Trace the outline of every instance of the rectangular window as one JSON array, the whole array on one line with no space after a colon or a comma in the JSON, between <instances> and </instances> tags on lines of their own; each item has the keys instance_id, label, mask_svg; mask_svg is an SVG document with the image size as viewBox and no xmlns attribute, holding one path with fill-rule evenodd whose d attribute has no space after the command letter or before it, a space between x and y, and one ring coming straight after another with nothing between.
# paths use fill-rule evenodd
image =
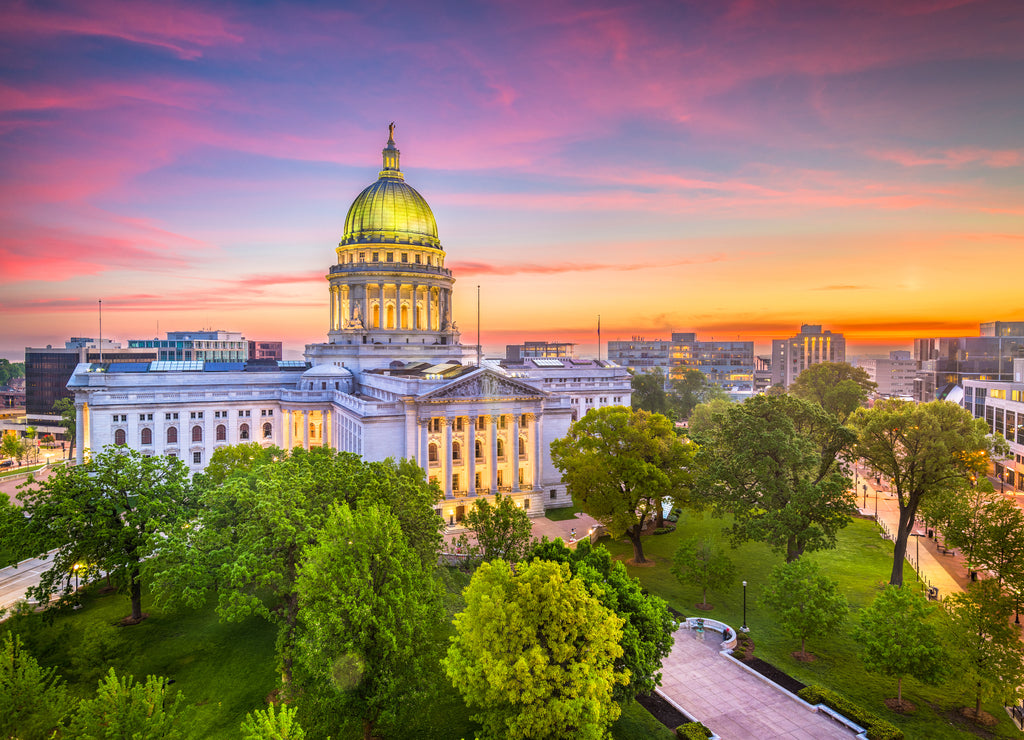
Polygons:
<instances>
[{"instance_id":1,"label":"rectangular window","mask_svg":"<svg viewBox=\"0 0 1024 740\"><path fill-rule=\"evenodd\" d=\"M377 252L373 252L372 255L372 261L375 262L379 262L379 253Z\"/></svg>"},{"instance_id":2,"label":"rectangular window","mask_svg":"<svg viewBox=\"0 0 1024 740\"><path fill-rule=\"evenodd\" d=\"M463 417L455 417L455 431L459 432L463 432L463 424L464 420Z\"/></svg>"},{"instance_id":3,"label":"rectangular window","mask_svg":"<svg viewBox=\"0 0 1024 740\"><path fill-rule=\"evenodd\" d=\"M557 498L557 490L555 489L551 489L550 492L550 498L553 500Z\"/></svg>"},{"instance_id":4,"label":"rectangular window","mask_svg":"<svg viewBox=\"0 0 1024 740\"><path fill-rule=\"evenodd\" d=\"M401 262L406 263L408 262L408 254L406 253L402 253L401 256Z\"/></svg>"},{"instance_id":5,"label":"rectangular window","mask_svg":"<svg viewBox=\"0 0 1024 740\"><path fill-rule=\"evenodd\" d=\"M452 491L459 491L459 474L452 474Z\"/></svg>"},{"instance_id":6,"label":"rectangular window","mask_svg":"<svg viewBox=\"0 0 1024 740\"><path fill-rule=\"evenodd\" d=\"M530 500L524 497L523 502L523 509L525 510L529 510L530 506Z\"/></svg>"},{"instance_id":7,"label":"rectangular window","mask_svg":"<svg viewBox=\"0 0 1024 740\"><path fill-rule=\"evenodd\" d=\"M386 261L390 263L395 261L394 260L394 253L390 252L386 253Z\"/></svg>"},{"instance_id":8,"label":"rectangular window","mask_svg":"<svg viewBox=\"0 0 1024 740\"><path fill-rule=\"evenodd\" d=\"M202 454L199 450L193 453L193 464L201 464L202 460Z\"/></svg>"},{"instance_id":9,"label":"rectangular window","mask_svg":"<svg viewBox=\"0 0 1024 740\"><path fill-rule=\"evenodd\" d=\"M364 262L365 260L365 253L361 252L359 254L359 260L360 262Z\"/></svg>"},{"instance_id":10,"label":"rectangular window","mask_svg":"<svg viewBox=\"0 0 1024 740\"><path fill-rule=\"evenodd\" d=\"M141 421L145 421L146 414L140 414L139 416L139 420Z\"/></svg>"},{"instance_id":11,"label":"rectangular window","mask_svg":"<svg viewBox=\"0 0 1024 740\"><path fill-rule=\"evenodd\" d=\"M415 257L415 262L416 264L420 264L421 262L421 256L418 254L416 254Z\"/></svg>"}]
</instances>

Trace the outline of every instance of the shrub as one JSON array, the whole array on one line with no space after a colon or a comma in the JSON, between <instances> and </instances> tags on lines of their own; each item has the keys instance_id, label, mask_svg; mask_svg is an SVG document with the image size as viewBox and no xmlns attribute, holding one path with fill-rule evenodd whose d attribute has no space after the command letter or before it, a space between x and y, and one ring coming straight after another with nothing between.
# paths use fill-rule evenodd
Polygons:
<instances>
[{"instance_id":1,"label":"shrub","mask_svg":"<svg viewBox=\"0 0 1024 740\"><path fill-rule=\"evenodd\" d=\"M890 723L863 709L852 702L830 690L819 686L808 686L797 693L799 697L811 704L821 703L838 712L866 729L869 740L903 740L904 736L902 730Z\"/></svg>"},{"instance_id":2,"label":"shrub","mask_svg":"<svg viewBox=\"0 0 1024 740\"><path fill-rule=\"evenodd\" d=\"M657 528L653 530L652 535L662 535L670 533L674 531L676 527L669 527L665 527Z\"/></svg>"},{"instance_id":3,"label":"shrub","mask_svg":"<svg viewBox=\"0 0 1024 740\"><path fill-rule=\"evenodd\" d=\"M712 732L700 722L688 722L676 728L676 736L685 740L704 740L712 736Z\"/></svg>"}]
</instances>

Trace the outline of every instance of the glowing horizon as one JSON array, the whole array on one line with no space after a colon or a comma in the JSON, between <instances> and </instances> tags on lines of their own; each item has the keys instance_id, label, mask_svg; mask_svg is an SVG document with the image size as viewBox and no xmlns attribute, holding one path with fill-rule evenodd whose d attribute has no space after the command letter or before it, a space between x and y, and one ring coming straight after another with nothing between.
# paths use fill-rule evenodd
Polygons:
<instances>
[{"instance_id":1,"label":"glowing horizon","mask_svg":"<svg viewBox=\"0 0 1024 740\"><path fill-rule=\"evenodd\" d=\"M69 336L97 336L96 301L102 298L104 337L122 341L208 327L242 332L248 339L284 341L289 357L327 336L326 279L349 204L376 176L392 119L406 179L431 204L455 279L454 315L467 345L476 340L476 289L482 287L482 341L489 355L526 340L577 341L581 354L596 355L596 316L601 315L603 341L694 330L700 338L751 338L759 353L809 322L846 335L849 355L909 347L914 337L976 335L981 322L1024 320L1024 293L1017 286L1024 240L1024 45L1024 8L1012 1L908 0L904 3L818 3L811 8L748 0L719 4L554 2L529 13L524 6L394 3L342 11L310 2L254 8L246 3L97 3L13 4L0 11L4 47L0 101L0 356L21 361L25 346L61 346Z\"/></svg>"}]
</instances>

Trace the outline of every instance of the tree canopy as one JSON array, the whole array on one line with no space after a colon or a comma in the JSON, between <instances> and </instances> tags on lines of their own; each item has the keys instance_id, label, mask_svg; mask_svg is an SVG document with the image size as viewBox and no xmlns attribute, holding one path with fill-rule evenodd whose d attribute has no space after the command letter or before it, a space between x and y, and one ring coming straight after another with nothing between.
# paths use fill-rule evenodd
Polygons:
<instances>
[{"instance_id":1,"label":"tree canopy","mask_svg":"<svg viewBox=\"0 0 1024 740\"><path fill-rule=\"evenodd\" d=\"M900 513L896 534L891 584L901 585L907 542L920 507L925 499L963 491L972 476L985 470L990 443L987 425L983 419L974 419L968 411L949 401L937 401L920 404L894 399L878 401L872 409L858 409L849 420L859 435L853 453L890 480Z\"/></svg>"},{"instance_id":2,"label":"tree canopy","mask_svg":"<svg viewBox=\"0 0 1024 740\"><path fill-rule=\"evenodd\" d=\"M728 394L717 384L709 382L706 375L696 368L690 368L683 371L680 377L674 378L670 381L667 402L669 414L674 419L685 419L689 418L697 406L715 401L728 401Z\"/></svg>"},{"instance_id":3,"label":"tree canopy","mask_svg":"<svg viewBox=\"0 0 1024 740\"><path fill-rule=\"evenodd\" d=\"M621 406L593 409L571 426L567 436L551 443L552 462L562 473L569 492L580 509L601 522L615 538L626 534L632 544L635 562L645 562L641 541L641 534L648 520L659 517L665 498L682 507L687 501L691 476L689 469L695 453L695 445L678 437L671 422L664 415L632 410Z\"/></svg>"},{"instance_id":4,"label":"tree canopy","mask_svg":"<svg viewBox=\"0 0 1024 740\"><path fill-rule=\"evenodd\" d=\"M130 674L119 678L112 667L99 683L96 696L81 702L72 717L69 736L86 740L105 740L109 738L129 738L140 740L180 740L190 736L182 695L169 689L165 678L149 675L144 683L136 682Z\"/></svg>"},{"instance_id":5,"label":"tree canopy","mask_svg":"<svg viewBox=\"0 0 1024 740\"><path fill-rule=\"evenodd\" d=\"M724 549L715 541L708 539L689 538L682 541L674 554L672 572L682 584L699 587L702 591L702 603L697 606L705 610L711 608L707 601L707 592L709 588L716 590L728 588L735 579L736 567Z\"/></svg>"},{"instance_id":6,"label":"tree canopy","mask_svg":"<svg viewBox=\"0 0 1024 740\"><path fill-rule=\"evenodd\" d=\"M964 682L973 685L975 702L974 714L976 718L980 715L982 699L998 696L1004 705L1016 704L1020 699L1024 682L1024 647L1019 634L1010 621L1014 604L1001 591L998 583L992 579L971 583L967 591L949 595L943 604L950 616L953 630L950 643L958 661L958 674Z\"/></svg>"},{"instance_id":7,"label":"tree canopy","mask_svg":"<svg viewBox=\"0 0 1024 740\"><path fill-rule=\"evenodd\" d=\"M584 581L573 577L569 565L537 559L514 575L507 562L499 560L480 566L465 592L466 609L455 616L456 631L443 664L447 675L483 727L486 738L539 738L595 740L606 737L607 727L621 712L612 697L614 685L628 683L629 676L615 671L614 664L624 651L620 645L622 620L593 596Z\"/></svg>"},{"instance_id":8,"label":"tree canopy","mask_svg":"<svg viewBox=\"0 0 1024 740\"><path fill-rule=\"evenodd\" d=\"M849 606L845 597L839 592L838 584L822 574L815 563L805 558L774 567L770 575L769 582L761 597L761 603L777 612L779 616L779 621L785 630L801 640L799 657L807 658L806 639L810 637L822 637L838 630L847 617Z\"/></svg>"},{"instance_id":9,"label":"tree canopy","mask_svg":"<svg viewBox=\"0 0 1024 740\"><path fill-rule=\"evenodd\" d=\"M25 362L10 362L9 360L0 358L0 385L7 385L13 379L25 376Z\"/></svg>"},{"instance_id":10,"label":"tree canopy","mask_svg":"<svg viewBox=\"0 0 1024 740\"><path fill-rule=\"evenodd\" d=\"M228 621L238 621L256 613L279 626L279 650L285 682L290 682L299 603L295 586L303 550L316 542L334 503L343 502L355 507L362 502L383 504L398 518L405 538L427 568L436 565L443 523L433 510L438 494L436 486L427 485L423 471L412 461L365 462L355 454L320 447L306 452L298 447L284 459L263 463L254 476L246 466L226 478L223 484L202 490L202 511L192 527L179 530L161 546L160 557L152 563L155 585L162 600L198 605L215 593L219 617Z\"/></svg>"},{"instance_id":11,"label":"tree canopy","mask_svg":"<svg viewBox=\"0 0 1024 740\"><path fill-rule=\"evenodd\" d=\"M645 594L638 580L629 575L622 561L613 561L607 547L592 546L589 539L583 539L571 550L559 540L552 542L546 540L534 546L526 559L537 558L568 564L574 577L584 581L601 604L615 612L623 622L620 644L623 649L622 655L615 660L615 673L630 676L627 684L616 683L612 698L619 703L641 694L648 694L660 685L662 660L669 654L674 642L675 621L669 611L666 603L659 597Z\"/></svg>"},{"instance_id":12,"label":"tree canopy","mask_svg":"<svg viewBox=\"0 0 1024 740\"><path fill-rule=\"evenodd\" d=\"M819 406L788 395L778 396L757 396L723 409L695 434L701 445L697 460L701 486L718 512L734 514L730 534L735 542L758 540L785 554L789 562L806 552L835 547L837 532L848 524L856 504L840 458L853 444L855 435Z\"/></svg>"},{"instance_id":13,"label":"tree canopy","mask_svg":"<svg viewBox=\"0 0 1024 740\"><path fill-rule=\"evenodd\" d=\"M54 730L62 726L63 721L73 710L75 702L68 694L66 687L53 668L43 669L31 654L26 651L18 635L7 632L0 643L0 737L24 740L44 740L54 736Z\"/></svg>"},{"instance_id":14,"label":"tree canopy","mask_svg":"<svg viewBox=\"0 0 1024 740\"><path fill-rule=\"evenodd\" d=\"M911 676L925 683L938 684L943 680L948 657L939 638L939 633L932 615L934 611L919 591L889 584L875 599L870 606L861 612L859 623L852 633L861 647L861 657L868 671L897 678L897 702L902 705L902 678Z\"/></svg>"},{"instance_id":15,"label":"tree canopy","mask_svg":"<svg viewBox=\"0 0 1024 740\"><path fill-rule=\"evenodd\" d=\"M395 728L400 715L441 656L430 648L443 619L439 582L432 569L426 569L418 554L409 546L396 518L384 504L364 503L354 511L345 503L335 504L325 526L305 552L296 585L299 601L300 634L296 650L295 692L304 728L313 734L340 736L346 717L360 718L365 740L370 740L379 727Z\"/></svg>"},{"instance_id":16,"label":"tree canopy","mask_svg":"<svg viewBox=\"0 0 1024 740\"><path fill-rule=\"evenodd\" d=\"M871 381L866 370L844 363L823 362L811 365L801 372L789 388L789 393L803 399L817 404L844 423L854 410L864 405L870 393L877 389L877 383Z\"/></svg>"},{"instance_id":17,"label":"tree canopy","mask_svg":"<svg viewBox=\"0 0 1024 740\"><path fill-rule=\"evenodd\" d=\"M487 561L498 558L511 562L519 562L533 543L531 520L525 510L517 506L513 498L497 492L493 504L483 498L476 500L462 522L472 535L472 539L464 533L457 542L466 551L471 562Z\"/></svg>"},{"instance_id":18,"label":"tree canopy","mask_svg":"<svg viewBox=\"0 0 1024 740\"><path fill-rule=\"evenodd\" d=\"M113 573L131 599L131 620L137 622L143 618L141 607L142 589L141 564L152 553L154 543L175 532L180 524L194 514L197 504L185 465L179 459L162 456L146 456L122 446L106 448L81 465L58 467L47 480L37 483L31 480L21 487L23 508L29 520L18 532L23 545L34 548L37 558L58 542L52 568L41 575L39 584L31 590L43 601L56 591L70 593L75 565L81 563Z\"/></svg>"},{"instance_id":19,"label":"tree canopy","mask_svg":"<svg viewBox=\"0 0 1024 740\"><path fill-rule=\"evenodd\" d=\"M669 409L665 375L659 367L646 372L633 373L631 380L631 404L633 409L646 411L650 413L667 414Z\"/></svg>"}]
</instances>

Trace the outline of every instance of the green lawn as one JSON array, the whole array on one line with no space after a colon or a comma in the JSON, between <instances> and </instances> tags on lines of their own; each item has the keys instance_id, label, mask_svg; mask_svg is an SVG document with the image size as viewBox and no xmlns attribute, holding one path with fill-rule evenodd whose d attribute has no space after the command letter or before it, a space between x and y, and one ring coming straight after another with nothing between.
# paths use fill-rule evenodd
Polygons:
<instances>
[{"instance_id":1,"label":"green lawn","mask_svg":"<svg viewBox=\"0 0 1024 740\"><path fill-rule=\"evenodd\" d=\"M574 506L552 509L547 510L545 513L546 518L553 521L563 521L573 519L579 511L578 507Z\"/></svg>"},{"instance_id":2,"label":"green lawn","mask_svg":"<svg viewBox=\"0 0 1024 740\"><path fill-rule=\"evenodd\" d=\"M109 666L140 679L151 674L174 679L173 687L183 693L190 712L191 736L197 740L237 740L245 713L266 706L266 698L278 685L274 645L275 627L255 617L235 624L220 624L211 606L201 610L157 610L144 597L144 608L151 616L138 626L122 627L116 623L129 612L129 603L122 594L100 595L95 584L82 597L82 610L65 609L55 613L18 616L0 624L0 634L9 629L20 634L30 652L43 665L56 667L76 697L90 697ZM470 713L441 670L432 673L430 698L410 711L410 718L399 736L439 740L472 739L478 726L469 718ZM639 705L631 701L611 730L614 740L669 740L673 736ZM448 594L446 608L450 617L463 608L462 589L468 584L469 575L454 569L445 572ZM445 642L454 629L449 622L438 639ZM335 740L354 740L362 735L355 727L350 735Z\"/></svg>"},{"instance_id":3,"label":"green lawn","mask_svg":"<svg viewBox=\"0 0 1024 740\"><path fill-rule=\"evenodd\" d=\"M827 686L904 729L908 738L930 739L971 737L967 724L954 714L957 707L974 702L968 688L951 681L937 687L927 686L913 679L904 679L903 696L918 705L916 714L904 717L887 710L882 700L895 695L895 680L865 672L857 656L857 645L845 632L828 639L808 641L808 649L819 657L814 663L799 663L790 655L800 644L775 624L771 613L756 604L771 569L785 559L759 543L747 543L730 553L737 566L737 581L727 592L707 594L715 609L701 613L693 607L702 599L698 588L683 588L671 573L671 558L682 536L720 536L724 522L699 514L682 516L676 533L643 538L645 555L656 563L653 567L626 567L648 589L688 616L702 614L739 628L743 621L743 580L747 581L747 624L756 646L755 654L805 683ZM807 555L817 561L828 575L839 582L853 609L848 626L854 623L858 611L868 605L887 581L891 570L893 544L881 538L874 523L857 519L841 533L837 550ZM998 702L990 702L984 707L1001 721L989 737L1016 737L1020 736ZM632 548L627 540L611 541L601 539L617 559L632 559ZM904 563L904 580L909 584L917 580L911 566Z\"/></svg>"},{"instance_id":4,"label":"green lawn","mask_svg":"<svg viewBox=\"0 0 1024 740\"><path fill-rule=\"evenodd\" d=\"M44 467L44 464L38 464L25 467L9 469L9 470L6 469L2 472L0 472L0 478L37 471Z\"/></svg>"}]
</instances>

